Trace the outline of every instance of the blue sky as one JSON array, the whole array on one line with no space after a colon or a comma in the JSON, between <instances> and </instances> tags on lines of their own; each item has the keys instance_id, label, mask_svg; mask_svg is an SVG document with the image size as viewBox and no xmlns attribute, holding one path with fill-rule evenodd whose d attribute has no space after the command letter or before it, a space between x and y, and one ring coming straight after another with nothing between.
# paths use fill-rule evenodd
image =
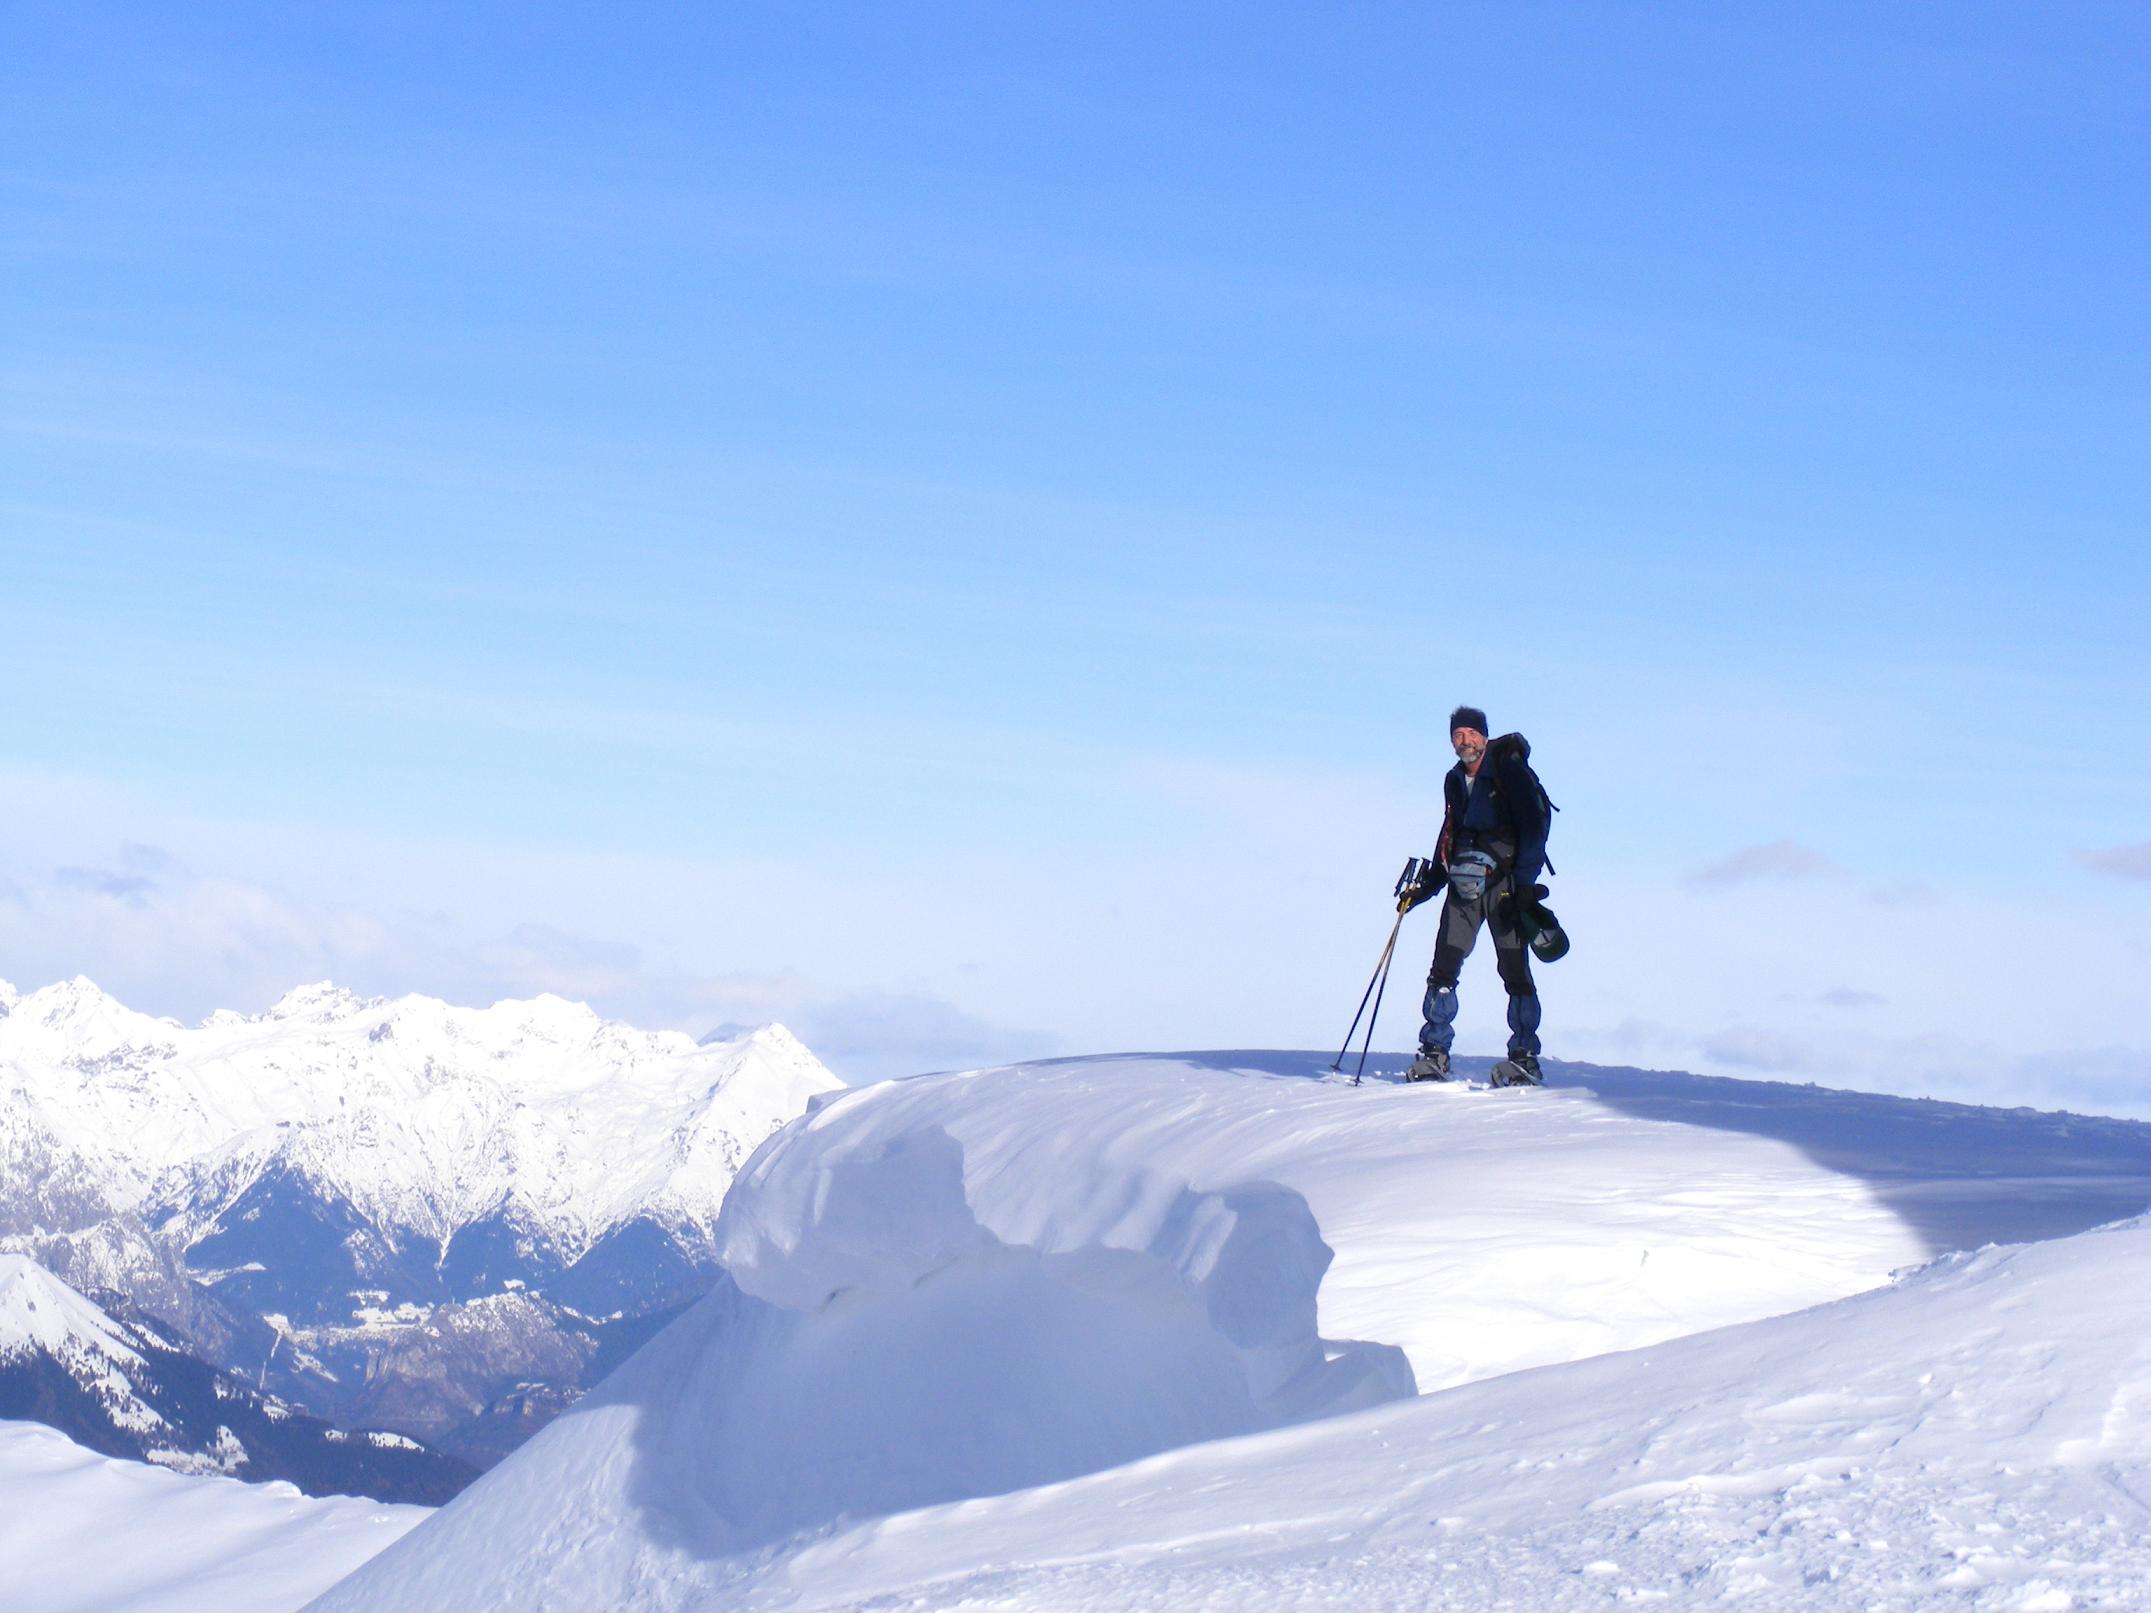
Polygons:
<instances>
[{"instance_id":1,"label":"blue sky","mask_svg":"<svg viewBox=\"0 0 2151 1613\"><path fill-rule=\"evenodd\" d=\"M79 969L157 1012L257 1006L316 972L368 990L567 991L658 1024L784 1015L855 1073L1102 1046L1324 1042L1372 963L1393 866L1428 843L1448 706L1468 698L1531 735L1558 801L1562 898L1590 922L1547 990L1552 1052L1965 1091L2028 1058L2059 1101L2151 1104L2151 1040L2129 1007L2151 962L2151 391L2151 25L2140 8L1296 7L75 7L18 5L0 58L0 607L12 692L0 752L15 824L0 836L0 974L26 986ZM1499 995L1486 959L1467 978L1467 1039L1492 1043Z\"/></svg>"}]
</instances>

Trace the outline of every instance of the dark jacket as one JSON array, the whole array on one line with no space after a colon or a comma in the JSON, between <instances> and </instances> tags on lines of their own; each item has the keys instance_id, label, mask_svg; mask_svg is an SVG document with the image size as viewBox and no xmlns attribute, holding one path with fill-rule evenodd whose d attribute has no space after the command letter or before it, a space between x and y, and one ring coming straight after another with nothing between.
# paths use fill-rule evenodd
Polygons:
<instances>
[{"instance_id":1,"label":"dark jacket","mask_svg":"<svg viewBox=\"0 0 2151 1613\"><path fill-rule=\"evenodd\" d=\"M1528 766L1529 744L1520 734L1511 733L1489 741L1481 766L1480 779L1489 786L1494 823L1493 836L1517 846L1512 866L1517 885L1525 887L1537 881L1543 869L1549 824L1540 791ZM1444 867L1458 848L1459 833L1464 832L1471 781L1458 761L1444 779L1445 817L1436 853Z\"/></svg>"}]
</instances>

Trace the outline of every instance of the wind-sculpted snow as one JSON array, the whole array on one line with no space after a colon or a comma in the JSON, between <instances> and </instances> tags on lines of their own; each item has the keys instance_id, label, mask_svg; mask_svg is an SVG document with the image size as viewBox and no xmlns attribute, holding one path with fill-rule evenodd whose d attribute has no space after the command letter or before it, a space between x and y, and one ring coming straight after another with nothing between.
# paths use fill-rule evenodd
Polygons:
<instances>
[{"instance_id":1,"label":"wind-sculpted snow","mask_svg":"<svg viewBox=\"0 0 2151 1613\"><path fill-rule=\"evenodd\" d=\"M1502 1546L1465 1549L1440 1518L1523 1496L1496 1529L1546 1529L1681 1464L1629 1461L1724 1359L1701 1341L1715 1330L1858 1293L1925 1257L1936 1226L1999 1231L2013 1212L2050 1229L2072 1196L2086 1225L2123 1195L2151 1201L2151 1128L2100 1133L2079 1182L2055 1153L2060 1120L2030 1115L1997 1132L1976 1116L1873 1099L1819 1141L1799 1114L1842 1096L1697 1084L1687 1114L1654 1114L1619 1078L1539 1094L1321 1083L1308 1057L1248 1056L1071 1061L882 1086L827 1102L754 1155L717 1226L726 1280L591 1398L326 1599L322 1609L848 1607L1492 1607L1505 1595ZM1681 1339L1683 1366L1631 1391L1622 1367L1519 1369ZM1713 1439L1783 1437L1748 1399L1712 1412ZM1566 1442L1580 1426L1617 1476L1564 1488ZM1384 1345L1407 1354L1419 1385L1492 1396L1443 1418L1444 1395L1385 1401L1410 1383ZM1914 1328L1870 1340L1895 1355L1888 1374L1918 1379ZM1760 1372L1792 1374L1823 1336L1786 1336ZM1525 1385L1562 1369L1594 1374L1539 1401ZM1443 1601L1439 1552L1477 1565ZM1805 1391L1763 1391L1796 1429ZM1956 1204L1948 1218L1894 1211L1905 1199ZM2036 1367L2038 1340L2002 1359ZM1438 1496L1423 1477L1468 1473ZM1678 1109L1650 1076L1649 1103Z\"/></svg>"},{"instance_id":2,"label":"wind-sculpted snow","mask_svg":"<svg viewBox=\"0 0 2151 1613\"><path fill-rule=\"evenodd\" d=\"M1205 1187L1249 1179L1279 1182L1304 1196L1337 1260L1320 1289L1323 1332L1403 1347L1422 1391L1781 1313L1871 1287L1943 1250L2086 1228L2151 1204L2151 1127L1744 1082L1555 1066L1556 1088L1531 1094L1379 1083L1354 1089L1308 1079L1322 1064L1304 1055L1250 1053L1059 1061L875 1088L875 1113L884 1127L943 1126L963 1145L968 1194L983 1223L1005 1241L1051 1250L1061 1238L1090 1239L1173 1176ZM828 1118L818 1114L750 1167L757 1209L727 1215L719 1236L725 1261L771 1270L811 1196L782 1162ZM1071 1169L1067 1154L1077 1136L1098 1170Z\"/></svg>"},{"instance_id":3,"label":"wind-sculpted snow","mask_svg":"<svg viewBox=\"0 0 2151 1613\"><path fill-rule=\"evenodd\" d=\"M718 1232L725 1269L717 1290L580 1405L429 1525L428 1538L338 1590L322 1607L416 1605L447 1596L464 1608L527 1607L532 1592L512 1544L476 1585L440 1572L509 1541L577 1539L568 1579L546 1586L566 1606L672 1606L701 1566L838 1522L1047 1485L1185 1445L1263 1430L1409 1396L1416 1386L1401 1350L1319 1337L1316 1294L1332 1256L1302 1195L1254 1177L1197 1187L1170 1167L1127 1169L1074 1133L1061 1139L1059 1179L1077 1185L1054 1213L1003 1218L1005 1203L968 1168L964 1145L896 1086L833 1101L759 1152L728 1200Z\"/></svg>"},{"instance_id":4,"label":"wind-sculpted snow","mask_svg":"<svg viewBox=\"0 0 2151 1613\"><path fill-rule=\"evenodd\" d=\"M1012 1606L1069 1608L1606 1606L1619 1586L1645 1601L1748 1580L1709 1572L1769 1527L1771 1486L1829 1485L1830 1530L1868 1527L1859 1481L1908 1406L1948 1422L1950 1388L1993 1387L1954 1427L1968 1449L1986 1404L2034 1417L2096 1282L2058 1284L2049 1318L1988 1287L1950 1318L1963 1375L1930 1393L1923 1299L1890 1311L1892 1270L1925 1261L1936 1236L2072 1230L2151 1201L2151 1129L1965 1110L1717 1082L1604 1072L1541 1092L1339 1086L1300 1054L1080 1060L891 1084L829 1100L748 1162L720 1219L721 1287L584 1402L399 1545L321 1599L321 1610ZM2116 1395L2111 1327L2075 1361L2084 1405ZM1750 1349L1739 1326L1879 1287L1874 1309L1808 1311ZM1949 1496L1889 1467L1890 1529ZM1809 1543L1755 1574L1826 1576L1830 1549ZM1715 1471L1755 1474L1764 1490L1678 1486ZM1695 1496L1739 1496L1735 1540ZM1905 1389L1811 1400L1859 1376ZM1805 1453L1743 1465L1746 1440ZM1535 1563L1514 1542L1543 1535L1553 1556ZM1874 1316L1831 1355L1831 1330ZM1623 1529L1657 1532L1622 1559Z\"/></svg>"},{"instance_id":5,"label":"wind-sculpted snow","mask_svg":"<svg viewBox=\"0 0 2151 1613\"><path fill-rule=\"evenodd\" d=\"M995 1235L986 1201L968 1197L963 1147L943 1128L883 1113L901 1107L882 1094L835 1106L767 1152L724 1218L727 1282L691 1328L707 1339L693 1370L714 1419L690 1438L727 1455L711 1501L741 1540L960 1496L1002 1493L1118 1464L1156 1451L1408 1395L1415 1387L1402 1353L1383 1345L1325 1344L1316 1331L1316 1290L1332 1256L1301 1196L1260 1180L1201 1191L1168 1173L1100 1174L1097 1194L1024 1244Z\"/></svg>"},{"instance_id":6,"label":"wind-sculpted snow","mask_svg":"<svg viewBox=\"0 0 2151 1613\"><path fill-rule=\"evenodd\" d=\"M1185 1450L1039 1492L934 1509L831 1531L770 1561L740 1564L723 1606L733 1609L1023 1608L1028 1613L1183 1613L1187 1608L1572 1613L1624 1607L1745 1608L1764 1613L2133 1610L2151 1606L2151 1347L2142 1296L2151 1290L2151 1225L2140 1219L2053 1242L1946 1257L1886 1289L1791 1315L1582 1362L1511 1375L1293 1430Z\"/></svg>"}]
</instances>

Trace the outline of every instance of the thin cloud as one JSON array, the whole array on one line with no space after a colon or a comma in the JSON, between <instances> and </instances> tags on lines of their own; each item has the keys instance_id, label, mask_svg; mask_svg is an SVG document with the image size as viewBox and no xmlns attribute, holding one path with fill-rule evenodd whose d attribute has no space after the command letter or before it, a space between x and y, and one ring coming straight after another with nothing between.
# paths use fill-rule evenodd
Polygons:
<instances>
[{"instance_id":1,"label":"thin cloud","mask_svg":"<svg viewBox=\"0 0 2151 1613\"><path fill-rule=\"evenodd\" d=\"M182 865L172 853L162 847L147 843L128 841L120 846L119 860L123 867L135 873L150 876L175 874L182 871Z\"/></svg>"},{"instance_id":2,"label":"thin cloud","mask_svg":"<svg viewBox=\"0 0 2151 1613\"><path fill-rule=\"evenodd\" d=\"M2097 1049L2065 1051L2020 1057L2014 1069L2018 1090L2032 1090L2045 1102L2084 1104L2095 1112L2142 1116L2151 1113L2151 1051L2109 1046Z\"/></svg>"},{"instance_id":3,"label":"thin cloud","mask_svg":"<svg viewBox=\"0 0 2151 1613\"><path fill-rule=\"evenodd\" d=\"M1814 1049L1801 1039L1763 1028L1744 1027L1730 1029L1704 1039L1699 1046L1705 1057L1722 1064L1773 1074L1809 1069L1814 1061Z\"/></svg>"},{"instance_id":4,"label":"thin cloud","mask_svg":"<svg viewBox=\"0 0 2151 1613\"><path fill-rule=\"evenodd\" d=\"M840 1067L857 1067L884 1074L976 1065L1043 1056L1060 1050L1056 1037L992 1023L927 993L863 993L802 1003L792 1027L816 1052Z\"/></svg>"},{"instance_id":5,"label":"thin cloud","mask_svg":"<svg viewBox=\"0 0 2151 1613\"><path fill-rule=\"evenodd\" d=\"M562 982L577 990L591 990L593 981L609 984L638 972L643 958L640 949L630 944L578 935L541 922L520 923L506 936L477 948L480 960L500 973L504 981L519 983ZM545 984L543 989L561 990L562 984Z\"/></svg>"},{"instance_id":6,"label":"thin cloud","mask_svg":"<svg viewBox=\"0 0 2151 1613\"><path fill-rule=\"evenodd\" d=\"M1844 1009L1856 1009L1883 1005L1887 999L1877 993L1848 987L1835 987L1820 993L1817 999L1822 1005Z\"/></svg>"},{"instance_id":7,"label":"thin cloud","mask_svg":"<svg viewBox=\"0 0 2151 1613\"><path fill-rule=\"evenodd\" d=\"M2118 878L2151 880L2151 840L2111 848L2075 851L2072 855L2084 867L2093 872Z\"/></svg>"},{"instance_id":8,"label":"thin cloud","mask_svg":"<svg viewBox=\"0 0 2151 1613\"><path fill-rule=\"evenodd\" d=\"M55 871L56 882L69 888L124 901L136 906L144 905L159 889L158 882L145 874L90 867L63 867Z\"/></svg>"},{"instance_id":9,"label":"thin cloud","mask_svg":"<svg viewBox=\"0 0 2151 1613\"><path fill-rule=\"evenodd\" d=\"M1820 851L1788 838L1739 850L1693 873L1689 882L1697 886L1722 888L1763 881L1804 880L1842 874L1842 867Z\"/></svg>"},{"instance_id":10,"label":"thin cloud","mask_svg":"<svg viewBox=\"0 0 2151 1613\"><path fill-rule=\"evenodd\" d=\"M1790 992L1780 994L1779 1001L1803 1005L1814 1005L1844 1010L1856 1010L1886 1005L1888 999L1872 991L1846 986L1838 986L1814 993Z\"/></svg>"}]
</instances>

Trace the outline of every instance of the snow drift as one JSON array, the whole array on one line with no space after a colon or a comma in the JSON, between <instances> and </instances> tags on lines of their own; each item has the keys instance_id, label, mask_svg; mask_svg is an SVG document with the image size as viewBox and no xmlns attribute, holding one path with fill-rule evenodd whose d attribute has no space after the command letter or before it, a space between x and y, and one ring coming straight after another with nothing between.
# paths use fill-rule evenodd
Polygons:
<instances>
[{"instance_id":1,"label":"snow drift","mask_svg":"<svg viewBox=\"0 0 2151 1613\"><path fill-rule=\"evenodd\" d=\"M1379 1344L1325 1341L1318 1334L1316 1292L1333 1256L1301 1194L1259 1179L1200 1188L1169 1168L1119 1169L1072 1134L1061 1141L1062 1178L1084 1186L1046 1217L1006 1214L1007 1201L975 1190L964 1146L946 1127L919 1121L902 1088L884 1087L832 1102L764 1149L741 1176L718 1227L725 1272L716 1291L534 1444L550 1454L522 1468L552 1492L541 1500L517 1481L479 1488L437 1523L439 1544L405 1564L416 1577L388 1595L479 1606L529 1605L513 1553L486 1587L436 1578L427 1562L461 1562L535 1526L546 1539L577 1538L568 1606L657 1593L682 1561L743 1553L786 1534L946 1501L1025 1490L1192 1443L1263 1430L1411 1395L1416 1387L1402 1350Z\"/></svg>"},{"instance_id":2,"label":"snow drift","mask_svg":"<svg viewBox=\"0 0 2151 1613\"><path fill-rule=\"evenodd\" d=\"M1781 1318L1491 1380L1307 1427L1191 1448L1041 1492L924 1511L802 1542L780 1561L738 1565L727 1608L996 1607L1035 1613L1181 1613L1192 1607L1386 1611L1737 1606L1766 1613L1986 1608L2021 1613L2151 1607L2151 1346L2142 1295L2151 1291L2151 1224L2141 1219L2051 1242L1947 1256L1890 1287Z\"/></svg>"},{"instance_id":3,"label":"snow drift","mask_svg":"<svg viewBox=\"0 0 2151 1613\"><path fill-rule=\"evenodd\" d=\"M1454 1599L1430 1591L1429 1525L1469 1509L1514 1535L1596 1503L1649 1508L1726 1455L1727 1440L1802 1441L1809 1454L1757 1469L1781 1484L1887 1443L1900 1395L1808 1400L1855 1373L1917 1379L1921 1311L1891 1311L1822 1366L1839 1319L1743 1345L1744 1324L1875 1288L1952 1237L1977 1243L2015 1224L2068 1233L2151 1201L2151 1128L1780 1088L1593 1071L1594 1086L1521 1093L1325 1084L1304 1055L1080 1060L892 1084L834 1098L766 1144L742 1172L717 1226L721 1286L577 1408L431 1520L314 1604L322 1610L843 1606L883 1599L1083 1608L1215 1605L1492 1605L1505 1585L1502 1548L1485 1551ZM1976 1319L2000 1375L2032 1382L2053 1341L2030 1316L1991 1306ZM2080 1365L2095 1375L2116 1365L2110 1330ZM1847 1448L1864 1417L1885 1432ZM1676 1355L1603 1356L1653 1343ZM1692 1448L1657 1432L1697 1428Z\"/></svg>"},{"instance_id":4,"label":"snow drift","mask_svg":"<svg viewBox=\"0 0 2151 1613\"><path fill-rule=\"evenodd\" d=\"M703 1466L712 1507L749 1540L828 1520L1043 1484L1173 1447L1409 1395L1415 1387L1403 1353L1385 1345L1326 1345L1316 1332L1316 1290L1332 1257L1303 1198L1271 1182L1204 1191L1155 1172L1101 1184L1097 1205L1026 1244L997 1237L966 1198L963 1148L943 1129L928 1126L887 1136L868 1103L831 1113L767 1156L726 1230L728 1281L671 1350L695 1349L692 1383L716 1415L690 1439L725 1452L723 1463Z\"/></svg>"}]
</instances>

